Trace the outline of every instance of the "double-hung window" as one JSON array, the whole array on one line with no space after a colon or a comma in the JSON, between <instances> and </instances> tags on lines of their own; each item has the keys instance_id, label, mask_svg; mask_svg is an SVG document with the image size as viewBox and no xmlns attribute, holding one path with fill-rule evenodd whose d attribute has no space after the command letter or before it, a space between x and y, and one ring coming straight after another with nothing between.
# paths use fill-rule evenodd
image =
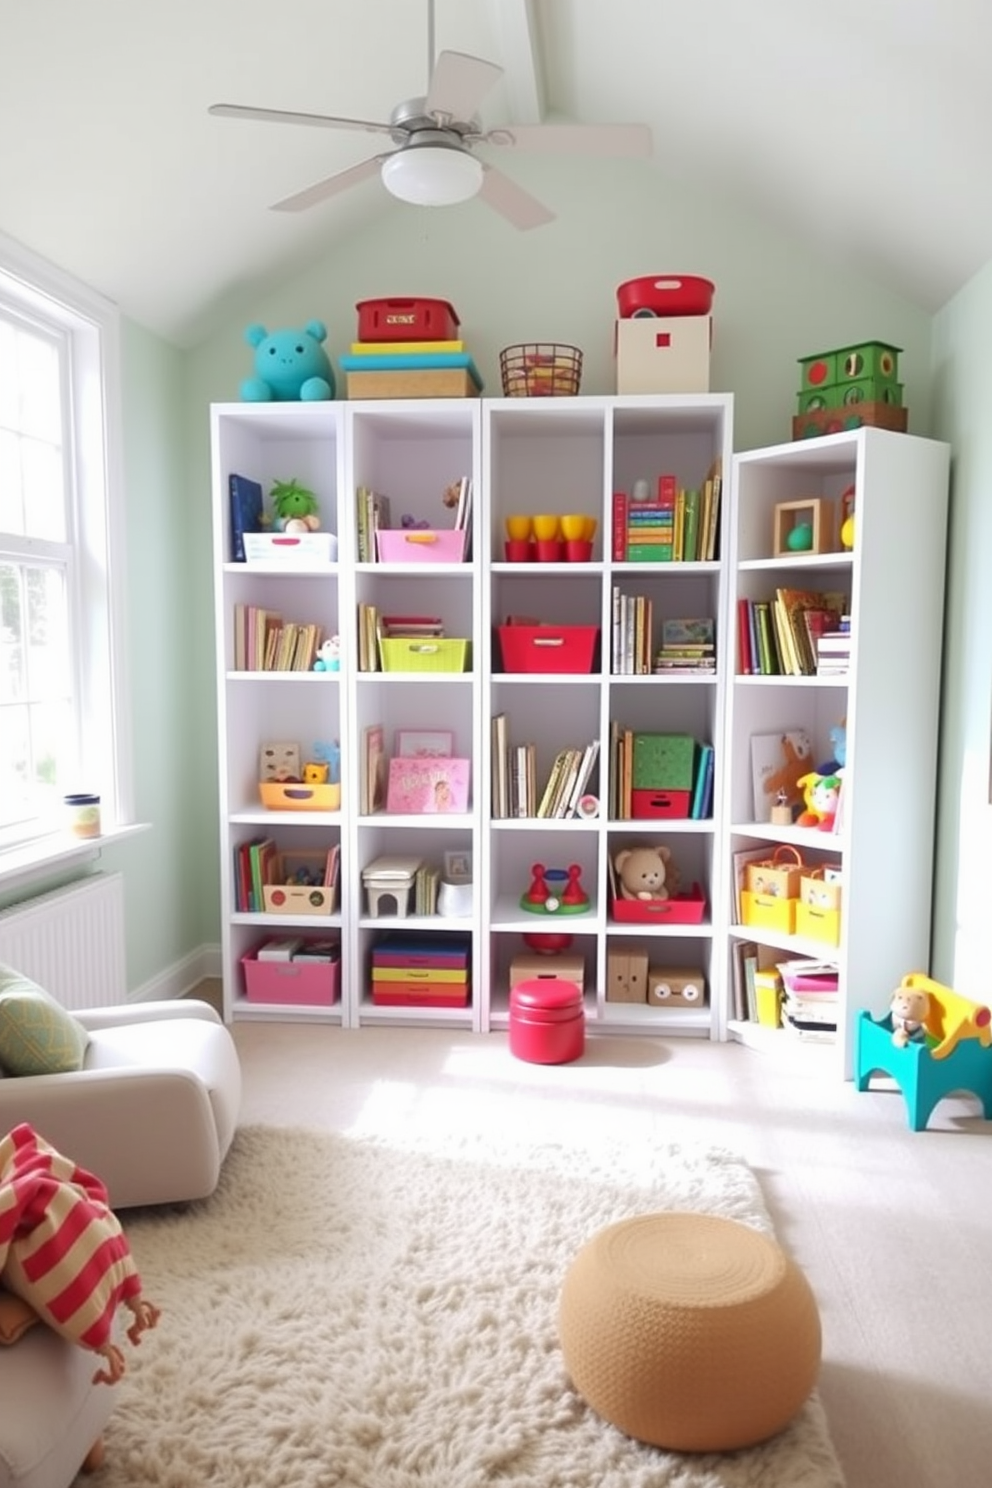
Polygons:
<instances>
[{"instance_id":1,"label":"double-hung window","mask_svg":"<svg viewBox=\"0 0 992 1488\"><path fill-rule=\"evenodd\" d=\"M116 313L102 298L0 237L0 872L20 860L57 859L64 825L63 797L76 791L100 794L105 829L130 819L123 723L120 635L123 598L118 480L118 329Z\"/></svg>"}]
</instances>

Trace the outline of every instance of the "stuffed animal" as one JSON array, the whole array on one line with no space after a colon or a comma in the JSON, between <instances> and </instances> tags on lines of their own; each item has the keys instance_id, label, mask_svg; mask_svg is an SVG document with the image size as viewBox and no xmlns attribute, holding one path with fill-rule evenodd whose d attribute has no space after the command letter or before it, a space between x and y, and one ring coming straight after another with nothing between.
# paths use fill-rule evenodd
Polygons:
<instances>
[{"instance_id":1,"label":"stuffed animal","mask_svg":"<svg viewBox=\"0 0 992 1488\"><path fill-rule=\"evenodd\" d=\"M288 482L276 481L269 492L275 513L275 528L288 533L298 533L318 530L320 526L317 499L313 492L301 486L295 479Z\"/></svg>"},{"instance_id":2,"label":"stuffed animal","mask_svg":"<svg viewBox=\"0 0 992 1488\"><path fill-rule=\"evenodd\" d=\"M797 783L804 791L805 809L796 820L798 826L813 826L822 831L834 831L841 790L841 772L824 776L814 772L801 777Z\"/></svg>"},{"instance_id":3,"label":"stuffed animal","mask_svg":"<svg viewBox=\"0 0 992 1488\"><path fill-rule=\"evenodd\" d=\"M926 1039L926 1020L930 1010L929 993L918 989L900 987L893 994L890 1005L890 1015L892 1027L892 1042L898 1047L905 1047L911 1043L924 1043Z\"/></svg>"},{"instance_id":4,"label":"stuffed animal","mask_svg":"<svg viewBox=\"0 0 992 1488\"><path fill-rule=\"evenodd\" d=\"M619 882L619 892L621 897L628 900L665 900L671 896L666 882L671 873L671 850L665 846L651 847L626 848L617 853L614 863Z\"/></svg>"},{"instance_id":5,"label":"stuffed animal","mask_svg":"<svg viewBox=\"0 0 992 1488\"><path fill-rule=\"evenodd\" d=\"M38 1314L39 1318L68 1341L92 1352L101 1360L92 1381L115 1384L125 1372L125 1355L113 1335L118 1308L125 1307L132 1318L125 1335L136 1346L144 1332L157 1326L160 1310L143 1297L141 1280L120 1222L109 1206L107 1189L98 1178L50 1146L28 1123L21 1123L0 1139L0 1278L5 1286Z\"/></svg>"},{"instance_id":6,"label":"stuffed animal","mask_svg":"<svg viewBox=\"0 0 992 1488\"><path fill-rule=\"evenodd\" d=\"M313 665L313 670L320 672L336 672L340 670L340 639L338 635L333 635L323 642Z\"/></svg>"},{"instance_id":7,"label":"stuffed animal","mask_svg":"<svg viewBox=\"0 0 992 1488\"><path fill-rule=\"evenodd\" d=\"M319 401L333 399L335 390L334 372L323 346L328 331L322 322L313 320L302 329L283 329L269 333L262 324L252 324L244 331L246 343L255 348L254 362L256 375L241 382L241 400L252 402L287 401Z\"/></svg>"}]
</instances>

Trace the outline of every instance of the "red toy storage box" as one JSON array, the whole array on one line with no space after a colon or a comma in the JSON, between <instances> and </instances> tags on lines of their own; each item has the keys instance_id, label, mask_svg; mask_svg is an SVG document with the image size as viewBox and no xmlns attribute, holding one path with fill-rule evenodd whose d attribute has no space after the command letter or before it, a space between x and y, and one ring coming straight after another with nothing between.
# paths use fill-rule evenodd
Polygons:
<instances>
[{"instance_id":1,"label":"red toy storage box","mask_svg":"<svg viewBox=\"0 0 992 1488\"><path fill-rule=\"evenodd\" d=\"M630 900L619 898L613 900L611 906L611 919L618 923L697 924L702 922L706 906L706 902L700 884L693 884L689 893L676 895L664 900Z\"/></svg>"},{"instance_id":2,"label":"red toy storage box","mask_svg":"<svg viewBox=\"0 0 992 1488\"><path fill-rule=\"evenodd\" d=\"M259 961L253 952L241 958L245 979L248 1002L300 1006L328 1006L336 1003L340 995L340 961Z\"/></svg>"},{"instance_id":3,"label":"red toy storage box","mask_svg":"<svg viewBox=\"0 0 992 1488\"><path fill-rule=\"evenodd\" d=\"M715 286L710 280L699 276L670 274L659 276L644 276L624 282L616 290L620 318L680 316L702 316L710 314Z\"/></svg>"},{"instance_id":4,"label":"red toy storage box","mask_svg":"<svg viewBox=\"0 0 992 1488\"><path fill-rule=\"evenodd\" d=\"M569 625L562 626L513 624L497 627L503 670L509 673L589 673L593 672L599 628L595 626Z\"/></svg>"},{"instance_id":5,"label":"red toy storage box","mask_svg":"<svg viewBox=\"0 0 992 1488\"><path fill-rule=\"evenodd\" d=\"M688 818L690 814L690 804L691 792L687 790L673 790L645 789L632 789L631 796L631 814L634 819L675 818Z\"/></svg>"},{"instance_id":6,"label":"red toy storage box","mask_svg":"<svg viewBox=\"0 0 992 1488\"><path fill-rule=\"evenodd\" d=\"M357 302L359 341L396 341L457 339L459 320L449 301L421 298L387 298Z\"/></svg>"}]
</instances>

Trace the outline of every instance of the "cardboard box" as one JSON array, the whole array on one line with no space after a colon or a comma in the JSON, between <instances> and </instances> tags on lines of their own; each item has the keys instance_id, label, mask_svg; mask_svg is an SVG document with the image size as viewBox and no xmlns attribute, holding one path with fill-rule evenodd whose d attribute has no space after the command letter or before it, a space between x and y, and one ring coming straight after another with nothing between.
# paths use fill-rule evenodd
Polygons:
<instances>
[{"instance_id":1,"label":"cardboard box","mask_svg":"<svg viewBox=\"0 0 992 1488\"><path fill-rule=\"evenodd\" d=\"M481 391L466 368L430 368L423 369L346 372L348 400L365 399L459 397L478 397Z\"/></svg>"},{"instance_id":2,"label":"cardboard box","mask_svg":"<svg viewBox=\"0 0 992 1488\"><path fill-rule=\"evenodd\" d=\"M651 965L648 970L647 1003L652 1006L701 1008L707 1003L707 991L705 977L698 968L674 967Z\"/></svg>"},{"instance_id":3,"label":"cardboard box","mask_svg":"<svg viewBox=\"0 0 992 1488\"><path fill-rule=\"evenodd\" d=\"M509 983L511 990L524 981L548 978L572 983L580 992L584 992L584 957L580 954L565 952L542 954L535 952L521 952L514 956L510 964Z\"/></svg>"},{"instance_id":4,"label":"cardboard box","mask_svg":"<svg viewBox=\"0 0 992 1488\"><path fill-rule=\"evenodd\" d=\"M611 947L607 953L606 1001L620 1003L645 1003L647 999L648 969L649 959L647 946L636 943L630 943L622 948Z\"/></svg>"},{"instance_id":5,"label":"cardboard box","mask_svg":"<svg viewBox=\"0 0 992 1488\"><path fill-rule=\"evenodd\" d=\"M710 388L710 358L712 334L712 316L648 317L618 320L615 327L616 371L616 392L621 394L681 392L685 393L708 392Z\"/></svg>"}]
</instances>

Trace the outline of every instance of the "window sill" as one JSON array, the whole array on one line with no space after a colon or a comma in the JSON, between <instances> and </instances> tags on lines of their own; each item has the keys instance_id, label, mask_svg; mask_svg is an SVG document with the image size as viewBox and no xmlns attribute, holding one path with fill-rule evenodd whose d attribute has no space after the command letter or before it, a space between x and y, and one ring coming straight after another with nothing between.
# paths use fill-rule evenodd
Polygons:
<instances>
[{"instance_id":1,"label":"window sill","mask_svg":"<svg viewBox=\"0 0 992 1488\"><path fill-rule=\"evenodd\" d=\"M28 845L0 853L0 892L25 886L37 880L94 860L98 857L105 846L117 844L151 828L149 823L137 823L111 830L94 839L78 839L67 834L55 834L35 841Z\"/></svg>"}]
</instances>

